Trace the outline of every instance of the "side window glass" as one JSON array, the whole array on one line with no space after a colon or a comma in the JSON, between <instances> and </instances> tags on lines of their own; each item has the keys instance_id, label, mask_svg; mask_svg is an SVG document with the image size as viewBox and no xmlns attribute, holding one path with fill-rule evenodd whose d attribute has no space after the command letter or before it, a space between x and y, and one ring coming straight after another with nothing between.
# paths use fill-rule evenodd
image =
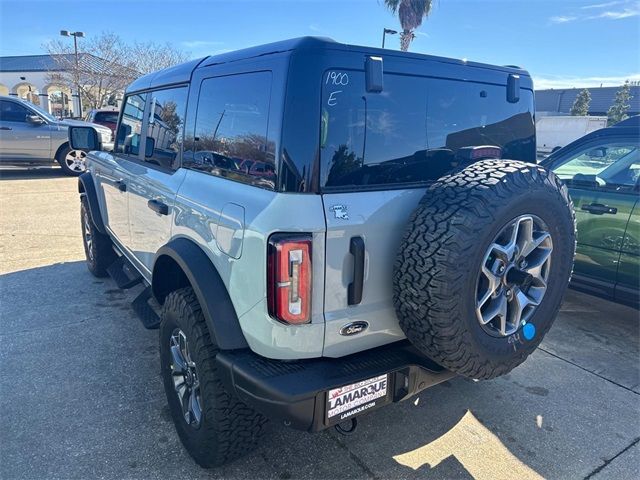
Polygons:
<instances>
[{"instance_id":1,"label":"side window glass","mask_svg":"<svg viewBox=\"0 0 640 480\"><path fill-rule=\"evenodd\" d=\"M28 109L14 102L10 101L0 101L0 121L13 122L21 122L26 123L26 118L30 113Z\"/></svg>"},{"instance_id":2,"label":"side window glass","mask_svg":"<svg viewBox=\"0 0 640 480\"><path fill-rule=\"evenodd\" d=\"M271 82L271 72L257 72L253 73L206 79L201 83L194 137L185 141L185 167L205 171L212 174L274 190L276 177L274 163L275 143L267 138Z\"/></svg>"},{"instance_id":3,"label":"side window glass","mask_svg":"<svg viewBox=\"0 0 640 480\"><path fill-rule=\"evenodd\" d=\"M147 94L145 93L126 96L124 103L122 119L118 127L114 151L126 155L136 156L139 155L142 124Z\"/></svg>"},{"instance_id":4,"label":"side window glass","mask_svg":"<svg viewBox=\"0 0 640 480\"><path fill-rule=\"evenodd\" d=\"M176 88L157 91L149 93L151 100L145 150L145 161L173 171L179 167L179 155L182 144L187 96L187 87Z\"/></svg>"},{"instance_id":5,"label":"side window glass","mask_svg":"<svg viewBox=\"0 0 640 480\"><path fill-rule=\"evenodd\" d=\"M571 187L598 190L630 191L635 187L640 176L640 150L638 145L627 142L617 142L598 145L591 145L573 154L553 167L553 171Z\"/></svg>"}]
</instances>

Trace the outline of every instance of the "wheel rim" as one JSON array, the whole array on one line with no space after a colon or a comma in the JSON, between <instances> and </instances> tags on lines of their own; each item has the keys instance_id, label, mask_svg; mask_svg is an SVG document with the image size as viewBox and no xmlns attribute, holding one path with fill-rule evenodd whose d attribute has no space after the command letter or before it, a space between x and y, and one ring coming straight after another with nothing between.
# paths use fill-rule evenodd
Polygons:
<instances>
[{"instance_id":1,"label":"wheel rim","mask_svg":"<svg viewBox=\"0 0 640 480\"><path fill-rule=\"evenodd\" d=\"M202 418L202 404L200 388L200 383L197 375L196 364L191 358L188 343L185 334L179 329L175 329L172 334L170 340L170 348L171 356L170 367L175 391L182 410L182 416L186 423L196 428L200 425Z\"/></svg>"},{"instance_id":2,"label":"wheel rim","mask_svg":"<svg viewBox=\"0 0 640 480\"><path fill-rule=\"evenodd\" d=\"M71 170L75 172L84 172L86 169L86 165L85 161L86 157L86 152L79 150L70 150L66 155L64 160L67 167Z\"/></svg>"},{"instance_id":3,"label":"wheel rim","mask_svg":"<svg viewBox=\"0 0 640 480\"><path fill-rule=\"evenodd\" d=\"M83 237L86 248L87 254L92 261L94 256L92 248L93 244L90 219L87 211L84 209L83 216Z\"/></svg>"},{"instance_id":4,"label":"wheel rim","mask_svg":"<svg viewBox=\"0 0 640 480\"><path fill-rule=\"evenodd\" d=\"M521 215L504 226L487 249L479 273L476 291L476 311L477 319L485 332L496 337L505 337L513 334L530 320L541 302L546 292L553 247L552 238L545 223L539 217L532 215Z\"/></svg>"}]
</instances>

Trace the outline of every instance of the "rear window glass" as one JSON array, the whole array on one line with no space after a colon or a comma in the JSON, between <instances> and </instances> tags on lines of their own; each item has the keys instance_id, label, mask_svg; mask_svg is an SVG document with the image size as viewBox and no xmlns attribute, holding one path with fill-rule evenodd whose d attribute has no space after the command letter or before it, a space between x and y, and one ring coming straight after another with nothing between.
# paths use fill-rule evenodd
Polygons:
<instances>
[{"instance_id":1,"label":"rear window glass","mask_svg":"<svg viewBox=\"0 0 640 480\"><path fill-rule=\"evenodd\" d=\"M118 112L113 111L115 112L96 112L94 119L95 123L96 122L117 123L118 119Z\"/></svg>"},{"instance_id":2,"label":"rear window glass","mask_svg":"<svg viewBox=\"0 0 640 480\"><path fill-rule=\"evenodd\" d=\"M274 190L276 175L274 164L275 142L267 138L271 87L271 72L255 72L228 76L205 79L201 84L195 126L195 136L186 140L183 165L187 168L195 169L241 182Z\"/></svg>"},{"instance_id":3,"label":"rear window glass","mask_svg":"<svg viewBox=\"0 0 640 480\"><path fill-rule=\"evenodd\" d=\"M461 147L492 145L502 147L502 157L535 161L535 132L532 114L533 98L531 91L522 90L520 101L514 104L506 102L506 87L467 82L388 74L384 78L384 90L379 93L365 92L364 72L331 70L324 74L321 127L321 181L324 188L375 188L383 186L422 184L436 179L462 162L457 154Z\"/></svg>"}]
</instances>

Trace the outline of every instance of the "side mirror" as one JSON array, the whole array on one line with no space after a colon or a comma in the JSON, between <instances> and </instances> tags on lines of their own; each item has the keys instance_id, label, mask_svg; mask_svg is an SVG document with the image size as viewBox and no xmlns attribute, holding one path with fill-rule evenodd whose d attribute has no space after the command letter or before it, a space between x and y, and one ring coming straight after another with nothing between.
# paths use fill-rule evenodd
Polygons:
<instances>
[{"instance_id":1,"label":"side mirror","mask_svg":"<svg viewBox=\"0 0 640 480\"><path fill-rule=\"evenodd\" d=\"M31 124L34 125L41 125L45 123L45 121L38 115L27 115L26 117L26 121Z\"/></svg>"},{"instance_id":2,"label":"side mirror","mask_svg":"<svg viewBox=\"0 0 640 480\"><path fill-rule=\"evenodd\" d=\"M97 132L93 127L79 126L71 126L68 130L69 143L72 149L85 151L100 150L102 146Z\"/></svg>"},{"instance_id":3,"label":"side mirror","mask_svg":"<svg viewBox=\"0 0 640 480\"><path fill-rule=\"evenodd\" d=\"M145 150L145 158L151 158L153 155L155 147L155 138L151 137L146 137Z\"/></svg>"}]
</instances>

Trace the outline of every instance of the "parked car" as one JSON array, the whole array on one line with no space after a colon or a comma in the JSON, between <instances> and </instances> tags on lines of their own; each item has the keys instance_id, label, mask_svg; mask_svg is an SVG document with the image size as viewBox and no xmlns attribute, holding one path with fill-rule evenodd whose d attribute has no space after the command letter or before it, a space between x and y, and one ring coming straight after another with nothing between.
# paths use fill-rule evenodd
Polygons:
<instances>
[{"instance_id":1,"label":"parked car","mask_svg":"<svg viewBox=\"0 0 640 480\"><path fill-rule=\"evenodd\" d=\"M547 155L554 152L589 133L607 127L607 116L539 116L536 121L537 150L540 154Z\"/></svg>"},{"instance_id":2,"label":"parked car","mask_svg":"<svg viewBox=\"0 0 640 480\"><path fill-rule=\"evenodd\" d=\"M58 162L65 173L71 175L79 175L86 170L85 163L86 152L72 149L69 145L68 136L68 127L72 125L81 126L89 126L98 132L104 149L112 149L112 134L109 129L99 125L75 120L59 120L37 106L29 102L13 96L0 96L0 165L22 166L35 165L47 165Z\"/></svg>"},{"instance_id":3,"label":"parked car","mask_svg":"<svg viewBox=\"0 0 640 480\"><path fill-rule=\"evenodd\" d=\"M113 135L115 135L119 112L115 107L110 107L112 108L95 109L90 110L86 115L84 120L88 122L105 126L111 130Z\"/></svg>"},{"instance_id":4,"label":"parked car","mask_svg":"<svg viewBox=\"0 0 640 480\"><path fill-rule=\"evenodd\" d=\"M113 153L92 151L87 158L88 172L79 177L82 229L88 268L96 277L109 273L122 289L141 283L147 286L132 304L147 328L160 328L160 363L169 407L178 433L188 452L203 466L219 465L251 450L268 418L313 433L333 426L352 432L357 415L409 397L456 374L486 380L509 372L533 352L553 322L569 280L575 248L575 223L567 189L554 174L536 165L533 88L529 74L524 70L373 48L344 45L325 39L301 38L196 60L137 79L125 92ZM91 128L72 127L73 148L96 151L100 142ZM158 316L152 305L162 305Z\"/></svg>"},{"instance_id":5,"label":"parked car","mask_svg":"<svg viewBox=\"0 0 640 480\"><path fill-rule=\"evenodd\" d=\"M577 250L572 285L583 290L637 306L640 302L640 206L639 202L640 154L640 115L612 127L596 131L574 142L547 158L542 164L553 171L567 184L576 209L577 227Z\"/></svg>"}]
</instances>

